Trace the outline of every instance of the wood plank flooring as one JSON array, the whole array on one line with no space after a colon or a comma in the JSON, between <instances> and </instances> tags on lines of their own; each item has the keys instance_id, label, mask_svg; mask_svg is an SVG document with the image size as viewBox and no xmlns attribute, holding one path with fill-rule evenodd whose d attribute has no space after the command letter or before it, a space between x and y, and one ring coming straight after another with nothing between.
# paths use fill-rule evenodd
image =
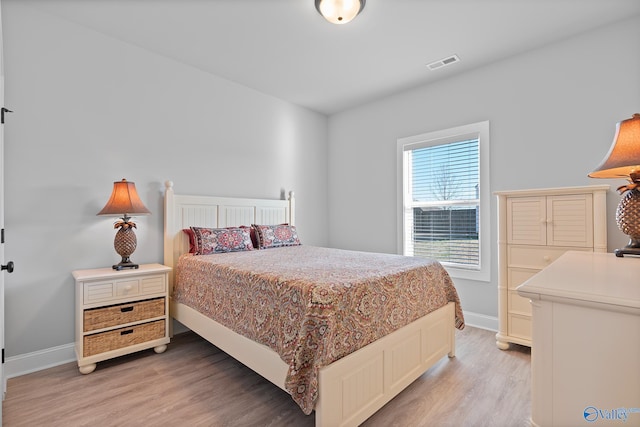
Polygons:
<instances>
[{"instance_id":1,"label":"wood plank flooring","mask_svg":"<svg viewBox=\"0 0 640 427\"><path fill-rule=\"evenodd\" d=\"M74 362L9 380L7 393L3 406L3 422L5 427L31 426L182 426L230 426L314 426L314 416L305 416L287 394L196 335L185 333L174 337L166 352L158 355L151 350L99 363L96 371L88 375L80 374ZM456 359L444 358L362 425L367 427L410 426L477 426L506 427L529 426L530 408L530 349L514 345L510 351L499 351L495 345L494 332L468 327L457 333Z\"/></svg>"}]
</instances>

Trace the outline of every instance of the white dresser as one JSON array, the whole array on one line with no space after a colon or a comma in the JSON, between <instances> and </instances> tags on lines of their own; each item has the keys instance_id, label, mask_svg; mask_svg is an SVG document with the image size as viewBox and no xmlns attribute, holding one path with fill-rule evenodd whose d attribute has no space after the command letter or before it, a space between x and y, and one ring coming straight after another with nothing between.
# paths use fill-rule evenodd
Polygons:
<instances>
[{"instance_id":1,"label":"white dresser","mask_svg":"<svg viewBox=\"0 0 640 427\"><path fill-rule=\"evenodd\" d=\"M640 426L640 257L617 258L614 254L575 252L566 253L555 262L519 287L517 291L522 297L530 299L533 307L532 386L532 426Z\"/></svg>"},{"instance_id":2,"label":"white dresser","mask_svg":"<svg viewBox=\"0 0 640 427\"><path fill-rule=\"evenodd\" d=\"M496 192L498 199L498 220L499 282L498 287L499 309L499 331L495 337L498 348L505 350L509 348L509 343L531 346L531 307L528 300L518 295L515 288L547 266L568 250L606 252L607 247L606 216L606 194L609 189L608 185L573 187Z\"/></svg>"}]
</instances>

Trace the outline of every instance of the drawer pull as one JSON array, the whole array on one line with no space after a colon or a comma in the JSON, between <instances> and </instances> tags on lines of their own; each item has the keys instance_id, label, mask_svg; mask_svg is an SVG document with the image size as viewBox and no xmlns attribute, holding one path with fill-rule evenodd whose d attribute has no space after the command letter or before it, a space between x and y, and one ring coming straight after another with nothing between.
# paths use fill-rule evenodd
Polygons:
<instances>
[{"instance_id":1,"label":"drawer pull","mask_svg":"<svg viewBox=\"0 0 640 427\"><path fill-rule=\"evenodd\" d=\"M129 330L122 331L121 330L120 335L125 335L133 333L133 329Z\"/></svg>"},{"instance_id":2,"label":"drawer pull","mask_svg":"<svg viewBox=\"0 0 640 427\"><path fill-rule=\"evenodd\" d=\"M129 312L133 311L134 307L135 306L128 306L130 307L125 307L121 308L121 310L120 311L124 313L125 312Z\"/></svg>"}]
</instances>

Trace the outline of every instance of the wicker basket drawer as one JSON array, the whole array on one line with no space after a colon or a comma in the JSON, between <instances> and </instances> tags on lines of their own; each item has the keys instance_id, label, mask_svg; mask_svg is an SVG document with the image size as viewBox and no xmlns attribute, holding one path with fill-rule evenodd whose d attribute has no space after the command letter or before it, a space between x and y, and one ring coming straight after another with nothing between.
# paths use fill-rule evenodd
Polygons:
<instances>
[{"instance_id":1,"label":"wicker basket drawer","mask_svg":"<svg viewBox=\"0 0 640 427\"><path fill-rule=\"evenodd\" d=\"M165 297L148 300L93 309L84 310L83 328L85 333L86 332L144 320L165 315Z\"/></svg>"},{"instance_id":2,"label":"wicker basket drawer","mask_svg":"<svg viewBox=\"0 0 640 427\"><path fill-rule=\"evenodd\" d=\"M134 345L165 337L165 320L158 320L151 322L142 324L86 336L84 338L84 345L83 356L86 357Z\"/></svg>"}]
</instances>

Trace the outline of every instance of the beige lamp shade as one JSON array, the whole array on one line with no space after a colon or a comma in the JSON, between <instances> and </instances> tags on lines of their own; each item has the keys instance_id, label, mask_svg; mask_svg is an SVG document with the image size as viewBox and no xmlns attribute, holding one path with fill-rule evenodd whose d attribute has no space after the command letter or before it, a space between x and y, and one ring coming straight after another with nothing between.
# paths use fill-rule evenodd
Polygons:
<instances>
[{"instance_id":1,"label":"beige lamp shade","mask_svg":"<svg viewBox=\"0 0 640 427\"><path fill-rule=\"evenodd\" d=\"M616 131L613 143L601 164L592 172L588 176L594 178L625 178L629 179L631 173L640 173L640 114L636 113L632 118L619 122L616 127Z\"/></svg>"},{"instance_id":2,"label":"beige lamp shade","mask_svg":"<svg viewBox=\"0 0 640 427\"><path fill-rule=\"evenodd\" d=\"M101 211L97 215L129 216L130 215L150 215L151 213L143 204L138 195L134 182L130 182L125 179L121 181L115 182L112 193L108 201Z\"/></svg>"}]
</instances>

